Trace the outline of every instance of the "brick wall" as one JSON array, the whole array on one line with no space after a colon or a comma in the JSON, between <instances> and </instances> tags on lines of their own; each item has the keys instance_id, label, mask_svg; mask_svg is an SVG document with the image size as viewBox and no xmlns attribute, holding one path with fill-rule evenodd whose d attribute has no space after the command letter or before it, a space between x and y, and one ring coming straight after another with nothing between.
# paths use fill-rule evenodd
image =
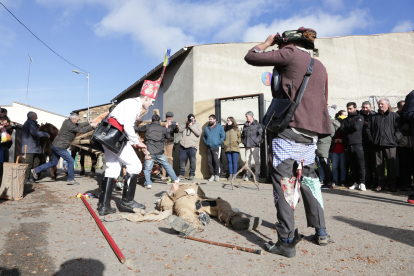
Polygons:
<instances>
[{"instance_id":1,"label":"brick wall","mask_svg":"<svg viewBox=\"0 0 414 276\"><path fill-rule=\"evenodd\" d=\"M100 106L98 107L90 108L90 120L92 120L94 119L103 113L109 111L109 107L113 104L108 104L106 105ZM80 122L86 122L87 120L87 111L88 111L87 109L79 112ZM86 115L86 117L83 116Z\"/></svg>"}]
</instances>

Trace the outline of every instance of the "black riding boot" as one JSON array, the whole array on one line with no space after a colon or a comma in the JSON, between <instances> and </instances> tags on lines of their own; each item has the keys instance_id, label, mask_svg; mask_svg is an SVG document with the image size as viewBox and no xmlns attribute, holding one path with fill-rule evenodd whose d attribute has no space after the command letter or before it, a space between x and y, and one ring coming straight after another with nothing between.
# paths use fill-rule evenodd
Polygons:
<instances>
[{"instance_id":1,"label":"black riding boot","mask_svg":"<svg viewBox=\"0 0 414 276\"><path fill-rule=\"evenodd\" d=\"M146 209L145 205L136 202L134 199L136 188L138 178L138 174L127 174L126 177L124 184L121 206L122 206L127 209L133 211L134 208Z\"/></svg>"},{"instance_id":2,"label":"black riding boot","mask_svg":"<svg viewBox=\"0 0 414 276\"><path fill-rule=\"evenodd\" d=\"M101 185L101 193L99 197L98 209L99 215L103 216L109 214L111 214L116 212L116 208L112 208L110 203L112 192L112 187L114 182L114 178L112 178L104 177L102 182Z\"/></svg>"},{"instance_id":3,"label":"black riding boot","mask_svg":"<svg viewBox=\"0 0 414 276\"><path fill-rule=\"evenodd\" d=\"M304 235L299 235L298 230L297 228L295 231L295 235L293 239L292 243L284 243L279 239L276 244L272 243L273 242L265 243L266 248L269 252L275 254L281 255L290 258L294 257L296 254L296 244L300 242L302 240L303 236Z\"/></svg>"}]
</instances>

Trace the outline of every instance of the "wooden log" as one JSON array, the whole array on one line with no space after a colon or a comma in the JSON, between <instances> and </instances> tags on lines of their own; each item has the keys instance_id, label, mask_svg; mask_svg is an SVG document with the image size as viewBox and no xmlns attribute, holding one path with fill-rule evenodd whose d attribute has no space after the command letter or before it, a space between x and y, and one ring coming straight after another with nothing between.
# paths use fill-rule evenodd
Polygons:
<instances>
[{"instance_id":1,"label":"wooden log","mask_svg":"<svg viewBox=\"0 0 414 276\"><path fill-rule=\"evenodd\" d=\"M11 163L5 162L3 165L3 175L2 184L0 187L0 198L15 200L18 200L23 198L25 176L28 164L15 163Z\"/></svg>"},{"instance_id":2,"label":"wooden log","mask_svg":"<svg viewBox=\"0 0 414 276\"><path fill-rule=\"evenodd\" d=\"M87 145L83 145L75 144L73 145L82 149L97 155L99 156L104 154L103 152L92 147Z\"/></svg>"}]
</instances>

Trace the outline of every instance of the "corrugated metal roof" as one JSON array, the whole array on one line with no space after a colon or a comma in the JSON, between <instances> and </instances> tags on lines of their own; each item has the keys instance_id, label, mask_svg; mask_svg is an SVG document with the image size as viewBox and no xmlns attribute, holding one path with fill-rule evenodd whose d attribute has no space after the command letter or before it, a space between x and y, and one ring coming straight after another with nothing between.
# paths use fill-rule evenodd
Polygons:
<instances>
[{"instance_id":1,"label":"corrugated metal roof","mask_svg":"<svg viewBox=\"0 0 414 276\"><path fill-rule=\"evenodd\" d=\"M126 93L137 86L142 82L156 71L162 68L163 66L163 62L161 62L161 63L146 74L137 81L122 92L112 99L112 101L116 101L118 99ZM170 62L171 62L176 58L187 51L188 50L193 48L193 46L187 46L185 47L184 47L175 53L170 57Z\"/></svg>"}]
</instances>

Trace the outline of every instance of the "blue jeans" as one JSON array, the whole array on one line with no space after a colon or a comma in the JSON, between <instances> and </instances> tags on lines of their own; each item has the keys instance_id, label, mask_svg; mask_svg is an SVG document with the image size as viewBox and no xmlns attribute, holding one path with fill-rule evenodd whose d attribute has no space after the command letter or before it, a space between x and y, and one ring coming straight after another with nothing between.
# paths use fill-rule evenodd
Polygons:
<instances>
[{"instance_id":1,"label":"blue jeans","mask_svg":"<svg viewBox=\"0 0 414 276\"><path fill-rule=\"evenodd\" d=\"M151 158L150 160L145 160L145 165L144 172L146 183L146 185L152 185L151 177L151 173L154 163L154 161L158 161L159 164L165 169L167 173L170 177L172 181L174 181L178 179L172 167L169 163L167 159L164 154L159 154L161 155L151 155L150 154Z\"/></svg>"},{"instance_id":2,"label":"blue jeans","mask_svg":"<svg viewBox=\"0 0 414 276\"><path fill-rule=\"evenodd\" d=\"M40 166L36 168L35 169L36 173L39 173L51 168L57 165L59 161L60 156L61 157L67 162L68 168L68 180L74 180L74 161L69 152L65 149L58 148L52 145L51 144L52 152L52 159L51 161Z\"/></svg>"},{"instance_id":3,"label":"blue jeans","mask_svg":"<svg viewBox=\"0 0 414 276\"><path fill-rule=\"evenodd\" d=\"M346 177L346 156L345 152L341 153L333 153L332 161L333 181L337 183L338 183L338 164L341 172L340 182L345 183Z\"/></svg>"},{"instance_id":4,"label":"blue jeans","mask_svg":"<svg viewBox=\"0 0 414 276\"><path fill-rule=\"evenodd\" d=\"M239 153L237 152L231 151L233 152L225 152L228 161L229 173L232 174L236 174L238 166L237 161Z\"/></svg>"}]
</instances>

